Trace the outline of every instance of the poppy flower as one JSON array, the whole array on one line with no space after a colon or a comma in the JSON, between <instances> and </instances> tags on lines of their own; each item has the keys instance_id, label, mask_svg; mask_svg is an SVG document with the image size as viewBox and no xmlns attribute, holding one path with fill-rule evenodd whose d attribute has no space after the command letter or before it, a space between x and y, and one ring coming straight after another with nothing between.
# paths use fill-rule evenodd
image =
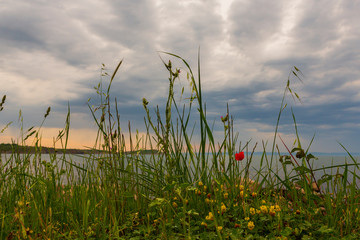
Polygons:
<instances>
[{"instance_id":1,"label":"poppy flower","mask_svg":"<svg viewBox=\"0 0 360 240\"><path fill-rule=\"evenodd\" d=\"M235 156L235 160L240 161L244 159L244 152L238 152L240 153L236 153Z\"/></svg>"}]
</instances>

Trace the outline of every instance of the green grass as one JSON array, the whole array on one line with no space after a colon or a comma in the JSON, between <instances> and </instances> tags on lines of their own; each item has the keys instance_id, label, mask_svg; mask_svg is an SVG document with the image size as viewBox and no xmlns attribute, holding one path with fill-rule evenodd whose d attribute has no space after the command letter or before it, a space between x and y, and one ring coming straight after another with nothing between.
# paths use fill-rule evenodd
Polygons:
<instances>
[{"instance_id":1,"label":"green grass","mask_svg":"<svg viewBox=\"0 0 360 240\"><path fill-rule=\"evenodd\" d=\"M312 162L316 158L301 144L294 113L293 118L296 137L294 146L288 147L279 134L278 130L288 94L299 100L299 95L290 88L292 79L301 80L301 71L295 67L289 73L275 128L271 154L266 153L267 143L262 142L263 153L259 169L252 170L253 154L258 144L249 141L244 144L240 143L228 106L221 120L224 128L224 136L219 140L213 136L213 124L206 118L206 106L202 99L199 59L196 77L187 62L177 55L166 53L170 57L181 62L184 66L181 70L173 66L172 61L162 61L168 73L169 90L164 112L160 112L159 107L151 106L147 99L143 99L145 114L144 123L146 131L146 136L134 135L130 124L126 129L121 128L117 100L110 97L111 86L122 61L111 76L104 72L104 78L95 89L100 99L98 106L88 106L99 131L91 151L83 157L84 165L77 165L66 152L68 139L71 113L69 108L64 128L54 140L61 143L62 150L50 153L50 162L42 158L40 130L50 112L49 107L39 128L34 127L24 131L21 126L22 137L17 142L24 147L26 139L33 138L33 152L19 151L15 148L3 158L0 167L0 239L326 239L356 239L360 238L359 189L357 183L359 176L359 165L349 152L352 162L340 165L313 169ZM184 88L178 94L175 82L188 80L190 86L188 91ZM245 158L242 162L235 160L235 153L245 151ZM280 155L278 142L288 148L288 154ZM315 179L315 172L325 173L320 179ZM124 132L130 133L129 139L124 138ZM0 112L5 102L5 96L0 105ZM200 135L198 143L192 138ZM324 172L331 169L331 175Z\"/></svg>"}]
</instances>

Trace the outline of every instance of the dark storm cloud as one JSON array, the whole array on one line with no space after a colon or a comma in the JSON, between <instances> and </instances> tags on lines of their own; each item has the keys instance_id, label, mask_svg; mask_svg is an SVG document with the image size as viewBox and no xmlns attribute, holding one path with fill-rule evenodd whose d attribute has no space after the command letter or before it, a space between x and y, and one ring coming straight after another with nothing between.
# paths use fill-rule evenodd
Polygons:
<instances>
[{"instance_id":1,"label":"dark storm cloud","mask_svg":"<svg viewBox=\"0 0 360 240\"><path fill-rule=\"evenodd\" d=\"M146 50L149 48L154 49L154 38L156 37L157 29L157 17L154 13L155 9L154 5L151 1L145 0L135 0L133 1L106 1L106 5L108 5L108 13L111 17L110 18L98 21L94 19L92 21L89 25L89 28L107 40L113 43L119 43L125 46L129 49L141 49Z\"/></svg>"},{"instance_id":2,"label":"dark storm cloud","mask_svg":"<svg viewBox=\"0 0 360 240\"><path fill-rule=\"evenodd\" d=\"M360 144L354 133L359 133L360 105L360 76L358 70L360 55L359 47L360 21L358 1L265 1L261 0L247 1L154 0L114 1L7 1L0 3L0 80L4 87L2 94L7 94L8 98L1 124L17 118L18 110L22 109L30 125L36 124L49 104L53 109L48 127L62 127L66 115L68 102L74 117L73 127L80 127L93 124L86 100L91 97L90 104L98 104L98 99L93 88L101 79L101 62L106 64L106 71L110 76L120 59L124 61L112 85L111 100L117 99L121 118L142 125L144 113L141 100L145 96L153 109L158 105L162 111L167 97L168 75L159 56L166 62L171 59L176 67L181 67L181 81L176 83L177 100L182 87L189 90L185 67L180 61L156 51L172 52L186 58L196 76L198 47L200 47L203 96L206 103L209 119L219 121L219 115L225 115L227 102L237 125L245 126L262 137L273 131L287 78L293 66L298 67L304 75L302 84L292 78L291 87L300 95L302 103L295 103L288 94L286 101L288 105L281 119L283 134L293 134L293 126L290 108L292 106L299 126L307 139L315 132L330 144L318 143L319 151L329 151L340 138L348 143L352 141L352 151ZM221 130L221 124L215 124L215 131ZM104 87L109 79L103 76Z\"/></svg>"}]
</instances>

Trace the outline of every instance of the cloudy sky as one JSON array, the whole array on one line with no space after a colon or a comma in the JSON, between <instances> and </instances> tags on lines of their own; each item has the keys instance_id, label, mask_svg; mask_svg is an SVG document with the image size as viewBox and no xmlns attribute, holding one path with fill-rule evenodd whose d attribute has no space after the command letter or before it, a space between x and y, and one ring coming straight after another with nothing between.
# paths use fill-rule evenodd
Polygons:
<instances>
[{"instance_id":1,"label":"cloudy sky","mask_svg":"<svg viewBox=\"0 0 360 240\"><path fill-rule=\"evenodd\" d=\"M91 104L95 104L97 99L94 88L101 79L101 63L105 64L107 71L110 75L120 60L124 61L113 84L111 95L117 98L123 127L131 120L132 128L144 132L142 98L146 96L151 110L158 104L162 109L166 103L168 75L158 55L160 51L167 51L181 56L186 59L196 73L198 48L200 47L203 95L206 102L209 122L214 122L214 135L221 136L222 130L221 115L225 115L227 102L234 120L235 131L239 133L239 140L245 142L251 139L253 144L262 140L271 142L284 89L290 71L294 65L301 70L303 83L292 79L291 86L301 98L301 103L293 101L291 97L285 98L288 105L283 114L279 131L290 147L294 140L294 127L291 120L291 106L295 114L299 132L304 145L308 144L314 133L316 138L309 151L344 152L338 143L342 142L351 152L360 152L360 1L310 0L285 1L249 0L80 0L53 1L49 0L1 0L0 5L0 94L8 96L4 108L0 115L0 127L14 121L0 136L0 142L9 142L20 138L19 110L22 111L24 128L39 125L48 106L53 108L43 127L43 145L51 145L52 140L64 126L68 102L71 109L70 144L74 147L92 146L95 140L96 128L87 105L87 100L92 97ZM173 61L182 71L176 89L188 86L185 66ZM167 55L159 54L165 61L169 59ZM109 79L103 78L104 84Z\"/></svg>"}]
</instances>

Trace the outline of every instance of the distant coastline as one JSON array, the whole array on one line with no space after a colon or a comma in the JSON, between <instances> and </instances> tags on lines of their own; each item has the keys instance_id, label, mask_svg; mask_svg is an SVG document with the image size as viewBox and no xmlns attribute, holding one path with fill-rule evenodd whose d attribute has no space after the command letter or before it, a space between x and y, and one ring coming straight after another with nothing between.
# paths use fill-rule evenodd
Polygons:
<instances>
[{"instance_id":1,"label":"distant coastline","mask_svg":"<svg viewBox=\"0 0 360 240\"><path fill-rule=\"evenodd\" d=\"M32 153L39 152L41 148L41 153L46 154L52 154L56 152L64 152L64 149L58 149L46 147L42 147L38 149L37 149L33 146L24 146L13 143L4 143L0 144L0 153L3 154L7 154L15 152L18 153ZM93 150L81 149L65 149L66 153L71 154L84 154L93 152Z\"/></svg>"},{"instance_id":2,"label":"distant coastline","mask_svg":"<svg viewBox=\"0 0 360 240\"><path fill-rule=\"evenodd\" d=\"M0 146L0 154L10 154L14 152L19 153L32 153L39 152L40 150L40 149L37 149L33 146L23 146L13 143L12 144L8 143L1 143ZM41 147L41 154L47 154L62 153L65 151L66 154L90 154L95 152L98 153L103 152L103 150L89 149L58 149L46 147ZM143 154L150 154L157 153L157 151L153 150L138 150L140 151L126 152L128 154L141 152L139 153Z\"/></svg>"},{"instance_id":3,"label":"distant coastline","mask_svg":"<svg viewBox=\"0 0 360 240\"><path fill-rule=\"evenodd\" d=\"M17 144L1 143L0 146L0 154L9 154L13 152L22 153L35 153L35 146L22 146ZM90 154L96 152L103 152L103 150L87 149L65 149L66 154ZM343 157L350 156L345 152L334 152L330 153L324 152L311 152L315 157L324 156L340 156L338 157L345 156ZM57 149L46 147L41 147L41 153L44 154L62 153L64 152L64 149ZM138 151L129 151L125 153L129 154L133 153L150 154L156 154L159 152L155 150L140 150ZM353 152L355 153L349 153L354 157L360 157L360 152ZM263 154L263 152L254 152L254 155L258 156ZM267 156L271 156L271 152L266 152ZM280 155L288 155L290 154L285 152ZM249 156L251 154L249 151Z\"/></svg>"}]
</instances>

